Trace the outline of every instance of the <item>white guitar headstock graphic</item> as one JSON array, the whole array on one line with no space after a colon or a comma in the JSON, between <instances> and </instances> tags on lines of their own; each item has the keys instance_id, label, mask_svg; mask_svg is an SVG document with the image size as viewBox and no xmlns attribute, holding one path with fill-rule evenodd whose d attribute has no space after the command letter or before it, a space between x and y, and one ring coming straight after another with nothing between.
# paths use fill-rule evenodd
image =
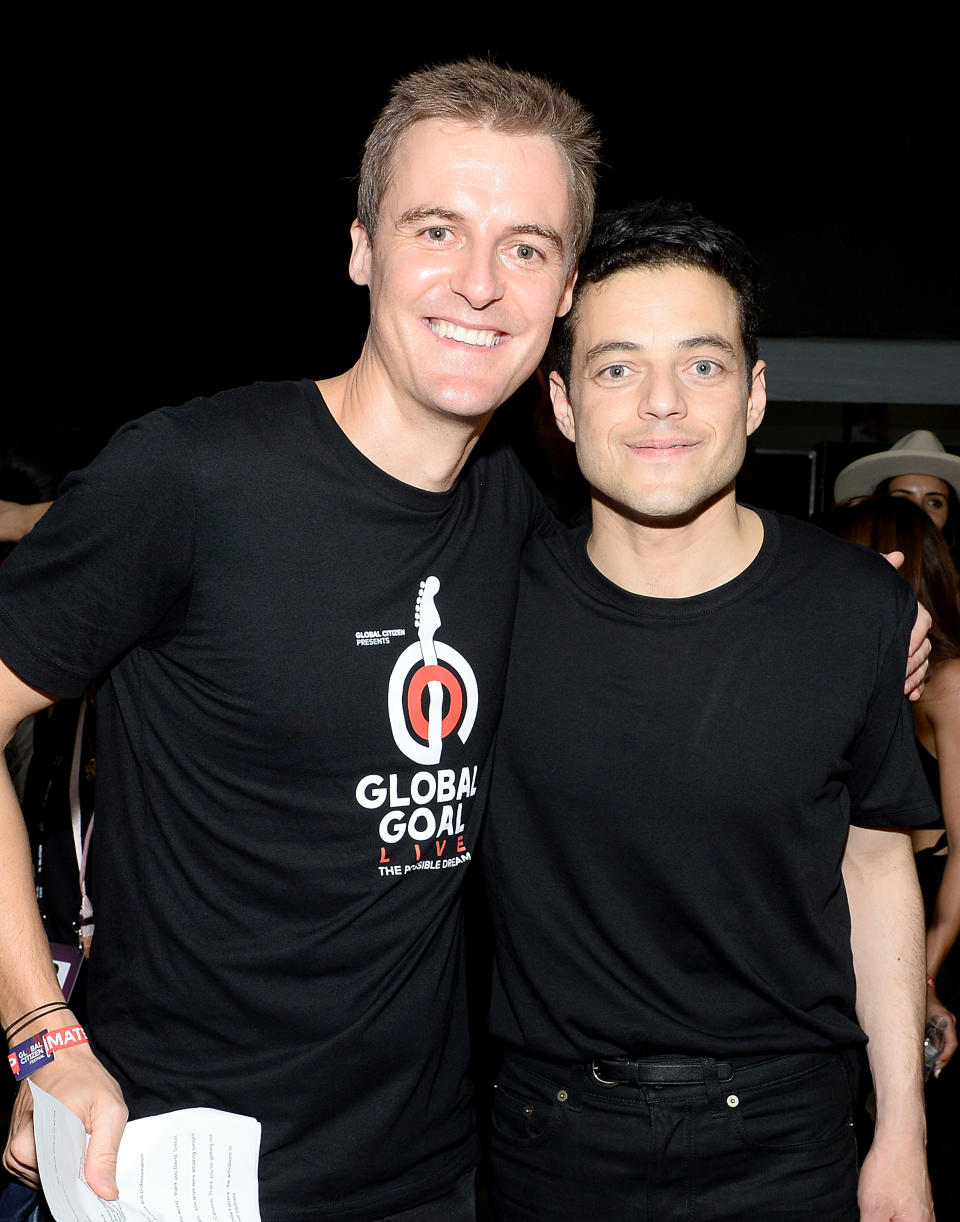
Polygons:
<instances>
[{"instance_id":1,"label":"white guitar headstock graphic","mask_svg":"<svg viewBox=\"0 0 960 1222\"><path fill-rule=\"evenodd\" d=\"M434 644L434 636L442 622L434 599L440 588L440 583L438 577L430 576L425 581L421 581L415 609L415 624L422 649L424 664L436 666L437 660Z\"/></svg>"},{"instance_id":2,"label":"white guitar headstock graphic","mask_svg":"<svg viewBox=\"0 0 960 1222\"><path fill-rule=\"evenodd\" d=\"M435 637L442 624L437 602L441 582L434 574L420 581L414 612L414 622L418 639L400 654L392 670L388 691L388 711L394 740L407 757L420 764L436 764L441 760L444 739L453 732L465 744L473 727L477 713L478 691L473 669L460 653Z\"/></svg>"}]
</instances>

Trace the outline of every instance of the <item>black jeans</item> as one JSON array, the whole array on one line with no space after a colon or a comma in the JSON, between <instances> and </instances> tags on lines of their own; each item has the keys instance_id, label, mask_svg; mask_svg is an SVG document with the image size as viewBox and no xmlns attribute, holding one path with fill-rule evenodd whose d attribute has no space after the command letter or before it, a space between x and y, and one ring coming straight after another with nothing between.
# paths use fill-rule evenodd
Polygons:
<instances>
[{"instance_id":1,"label":"black jeans","mask_svg":"<svg viewBox=\"0 0 960 1222\"><path fill-rule=\"evenodd\" d=\"M718 1062L709 1058L653 1058L655 1062L702 1066L702 1081L693 1084L602 1087L586 1066L563 1067L508 1053L496 1087L490 1143L490 1216L497 1222L743 1222L747 1219L783 1222L857 1222L857 1158L852 1119L854 1072L846 1054L805 1054Z\"/></svg>"}]
</instances>

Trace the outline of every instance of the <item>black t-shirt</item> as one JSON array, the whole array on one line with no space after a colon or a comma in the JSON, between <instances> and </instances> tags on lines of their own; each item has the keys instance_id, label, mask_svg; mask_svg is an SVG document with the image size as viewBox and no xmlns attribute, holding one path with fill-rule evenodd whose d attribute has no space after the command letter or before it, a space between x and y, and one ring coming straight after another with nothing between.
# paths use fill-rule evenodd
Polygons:
<instances>
[{"instance_id":1,"label":"black t-shirt","mask_svg":"<svg viewBox=\"0 0 960 1222\"><path fill-rule=\"evenodd\" d=\"M849 1046L864 1039L855 1019L849 917L840 869L849 823L879 828L928 820L932 801L916 760L909 707L902 694L907 642L916 611L911 591L882 558L800 523L763 512L764 542L754 562L733 581L695 598L663 599L634 596L605 579L589 562L583 530L533 542L527 547L481 858L496 927L497 969L492 1007L494 1033L533 1054L576 1062L602 1055L775 1053Z\"/></svg>"},{"instance_id":2,"label":"black t-shirt","mask_svg":"<svg viewBox=\"0 0 960 1222\"><path fill-rule=\"evenodd\" d=\"M92 467L67 481L61 497L0 573L0 656L32 685L59 695L78 694L93 675L108 672L98 702L99 765L92 897L96 913L89 1014L95 1048L120 1081L134 1117L199 1104L250 1114L262 1121L261 1194L264 1217L367 1219L425 1200L463 1173L474 1156L459 906L460 885L477 838L483 772L499 712L523 541L546 517L530 481L504 452L475 457L449 492L433 493L403 484L370 463L342 434L312 382L256 386L154 413L124 428Z\"/></svg>"}]
</instances>

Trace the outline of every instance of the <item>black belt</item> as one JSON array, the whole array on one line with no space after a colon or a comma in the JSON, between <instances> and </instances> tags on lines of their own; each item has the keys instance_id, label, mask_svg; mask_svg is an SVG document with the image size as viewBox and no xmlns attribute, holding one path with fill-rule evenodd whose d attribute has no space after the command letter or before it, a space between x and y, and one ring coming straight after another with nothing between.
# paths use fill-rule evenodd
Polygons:
<instances>
[{"instance_id":1,"label":"black belt","mask_svg":"<svg viewBox=\"0 0 960 1222\"><path fill-rule=\"evenodd\" d=\"M732 1063L716 1061L710 1058L700 1059L690 1057L674 1058L667 1056L646 1058L638 1060L620 1059L596 1059L591 1063L590 1068L594 1080L600 1085L611 1088L619 1085L652 1086L692 1084L705 1082L707 1074L712 1080L729 1081L733 1075ZM742 1063L747 1058L738 1058Z\"/></svg>"}]
</instances>

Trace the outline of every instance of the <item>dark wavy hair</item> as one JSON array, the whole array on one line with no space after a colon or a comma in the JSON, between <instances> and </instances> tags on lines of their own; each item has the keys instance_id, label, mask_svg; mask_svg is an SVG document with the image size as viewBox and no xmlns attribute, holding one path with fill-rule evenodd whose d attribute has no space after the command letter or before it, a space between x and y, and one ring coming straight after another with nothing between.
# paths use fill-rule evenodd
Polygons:
<instances>
[{"instance_id":1,"label":"dark wavy hair","mask_svg":"<svg viewBox=\"0 0 960 1222\"><path fill-rule=\"evenodd\" d=\"M586 286L599 283L618 272L635 268L659 269L675 266L707 270L727 282L736 297L741 336L746 357L748 386L758 354L761 288L759 267L742 240L730 230L698 214L690 203L660 199L598 214L589 242L581 256L571 312L555 324L548 356L551 370L556 370L569 385L570 363L581 293Z\"/></svg>"},{"instance_id":2,"label":"dark wavy hair","mask_svg":"<svg viewBox=\"0 0 960 1222\"><path fill-rule=\"evenodd\" d=\"M960 503L953 487L946 480L941 480L947 488L947 514L943 532L948 546L955 559L960 551ZM875 495L889 495L889 485L895 477L891 477L878 484L874 491Z\"/></svg>"},{"instance_id":3,"label":"dark wavy hair","mask_svg":"<svg viewBox=\"0 0 960 1222\"><path fill-rule=\"evenodd\" d=\"M960 578L943 534L922 509L906 498L881 495L854 500L836 507L824 518L823 525L835 535L881 552L900 551L906 556L900 573L910 584L919 601L928 609L933 620L930 636L932 665L960 656Z\"/></svg>"}]
</instances>

